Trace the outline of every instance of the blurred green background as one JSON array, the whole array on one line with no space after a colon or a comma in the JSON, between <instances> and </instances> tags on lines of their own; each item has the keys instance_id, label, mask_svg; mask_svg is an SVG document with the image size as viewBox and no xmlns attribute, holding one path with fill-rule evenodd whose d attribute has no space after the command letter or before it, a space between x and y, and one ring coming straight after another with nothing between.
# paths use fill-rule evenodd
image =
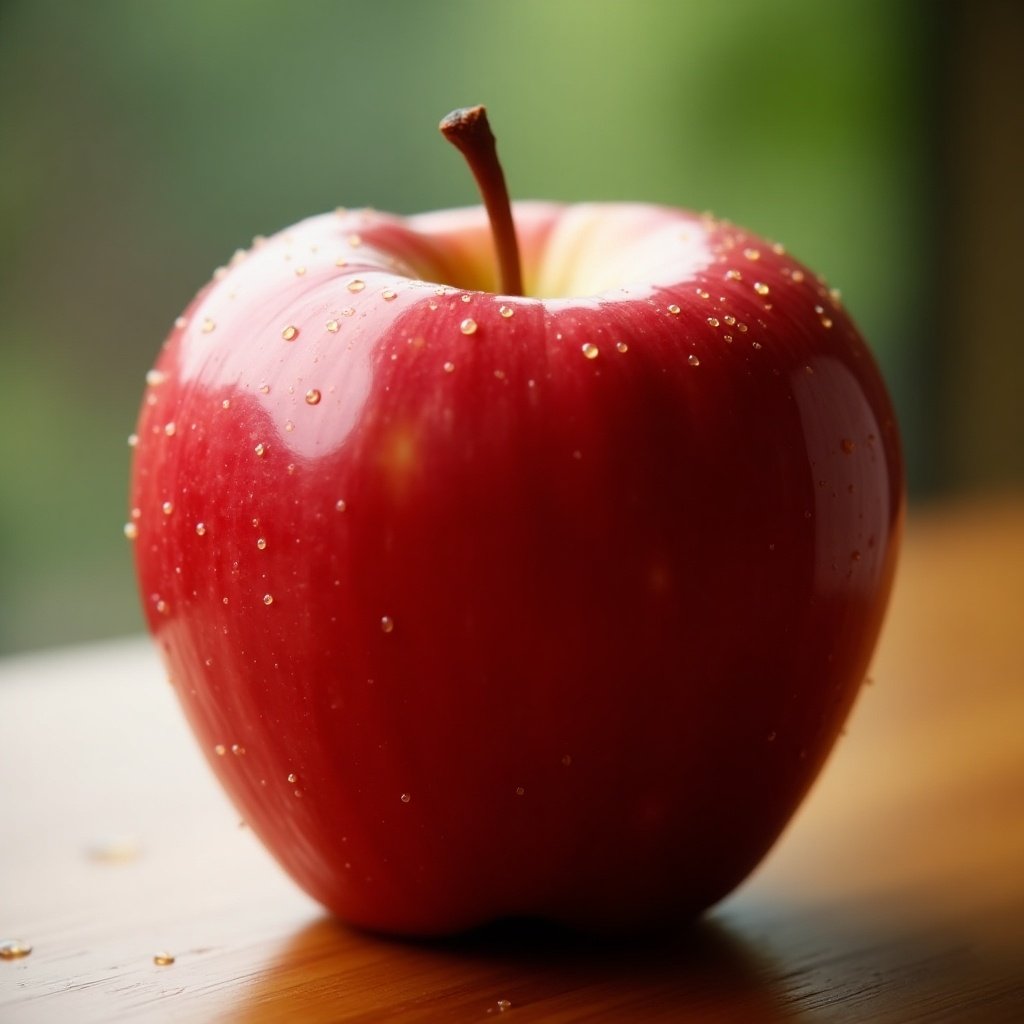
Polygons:
<instances>
[{"instance_id":1,"label":"blurred green background","mask_svg":"<svg viewBox=\"0 0 1024 1024\"><path fill-rule=\"evenodd\" d=\"M435 128L448 109L479 102L488 104L512 190L518 197L641 199L713 211L777 240L836 284L879 355L897 398L917 501L956 490L1004 486L1022 478L1017 328L1005 324L1020 268L1020 144L1006 141L1019 128L1020 5L983 0L967 5L886 0L726 0L588 0L303 2L0 1L0 652L141 630L124 524L131 433L145 375L171 322L213 268L253 237L341 204L408 212L476 201L471 179Z\"/></svg>"}]
</instances>

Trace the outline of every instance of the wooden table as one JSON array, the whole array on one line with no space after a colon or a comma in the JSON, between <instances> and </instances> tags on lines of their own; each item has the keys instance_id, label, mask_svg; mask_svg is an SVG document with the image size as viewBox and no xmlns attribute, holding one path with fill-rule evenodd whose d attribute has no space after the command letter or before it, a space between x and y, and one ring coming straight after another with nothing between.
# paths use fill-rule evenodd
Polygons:
<instances>
[{"instance_id":1,"label":"wooden table","mask_svg":"<svg viewBox=\"0 0 1024 1024\"><path fill-rule=\"evenodd\" d=\"M951 505L912 514L896 595L876 664L843 740L800 814L761 869L698 928L664 942L602 946L548 933L500 931L449 943L408 943L361 934L329 920L279 872L222 797L194 747L148 643L135 640L0 661L0 936L32 944L31 956L0 961L0 1021L18 1024L45 1021L481 1021L508 1014L516 1021L1024 1021L1024 500ZM163 950L175 957L170 965L153 963Z\"/></svg>"}]
</instances>

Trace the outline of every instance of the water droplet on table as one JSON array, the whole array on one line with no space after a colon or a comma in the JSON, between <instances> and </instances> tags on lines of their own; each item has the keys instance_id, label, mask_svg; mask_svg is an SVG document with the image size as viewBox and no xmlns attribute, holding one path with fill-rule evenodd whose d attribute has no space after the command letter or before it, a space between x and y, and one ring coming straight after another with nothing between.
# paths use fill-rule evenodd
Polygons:
<instances>
[{"instance_id":1,"label":"water droplet on table","mask_svg":"<svg viewBox=\"0 0 1024 1024\"><path fill-rule=\"evenodd\" d=\"M23 958L31 954L32 950L32 946L24 941L15 939L9 939L7 940L0 940L0 959L7 960L14 960Z\"/></svg>"}]
</instances>

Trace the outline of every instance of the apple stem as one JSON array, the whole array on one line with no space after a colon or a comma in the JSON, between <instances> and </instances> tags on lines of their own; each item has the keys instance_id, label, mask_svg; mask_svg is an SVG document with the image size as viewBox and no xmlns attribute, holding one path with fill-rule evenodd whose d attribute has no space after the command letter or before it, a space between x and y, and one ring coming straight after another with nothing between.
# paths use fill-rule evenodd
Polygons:
<instances>
[{"instance_id":1,"label":"apple stem","mask_svg":"<svg viewBox=\"0 0 1024 1024\"><path fill-rule=\"evenodd\" d=\"M464 156L476 181L488 215L497 257L500 289L505 295L523 295L523 289L519 251L508 192L503 171L497 155L496 141L490 127L484 105L454 110L441 120L439 127L441 132Z\"/></svg>"}]
</instances>

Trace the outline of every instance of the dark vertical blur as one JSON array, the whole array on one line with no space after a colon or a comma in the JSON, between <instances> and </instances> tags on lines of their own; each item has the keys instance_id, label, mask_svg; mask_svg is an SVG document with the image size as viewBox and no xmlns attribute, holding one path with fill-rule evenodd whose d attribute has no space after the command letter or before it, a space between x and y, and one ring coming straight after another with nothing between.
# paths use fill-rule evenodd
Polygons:
<instances>
[{"instance_id":1,"label":"dark vertical blur","mask_svg":"<svg viewBox=\"0 0 1024 1024\"><path fill-rule=\"evenodd\" d=\"M253 237L339 204L407 212L475 201L471 182L435 131L439 117L456 106L485 101L491 111L512 191L520 197L642 199L714 211L779 241L838 285L891 381L905 432L913 493L923 498L952 487L1001 485L1022 478L1021 357L1015 287L1021 278L1021 9L1013 0L931 3L926 0L734 0L724 5L695 0L520 0L516 3L312 0L288 5L266 0L187 0L166 4L113 0L0 0L0 652L139 629L129 553L123 538L128 447L144 376L172 319L214 267Z\"/></svg>"},{"instance_id":2,"label":"dark vertical blur","mask_svg":"<svg viewBox=\"0 0 1024 1024\"><path fill-rule=\"evenodd\" d=\"M940 90L940 143L937 156L942 180L941 202L934 210L939 255L939 287L936 296L944 346L941 378L935 393L932 424L939 453L937 476L944 487L971 490L1001 488L1024 481L1024 315L1020 306L1024 291L1024 5L1016 0L977 0L971 3L944 3L946 45L943 56L944 88Z\"/></svg>"}]
</instances>

